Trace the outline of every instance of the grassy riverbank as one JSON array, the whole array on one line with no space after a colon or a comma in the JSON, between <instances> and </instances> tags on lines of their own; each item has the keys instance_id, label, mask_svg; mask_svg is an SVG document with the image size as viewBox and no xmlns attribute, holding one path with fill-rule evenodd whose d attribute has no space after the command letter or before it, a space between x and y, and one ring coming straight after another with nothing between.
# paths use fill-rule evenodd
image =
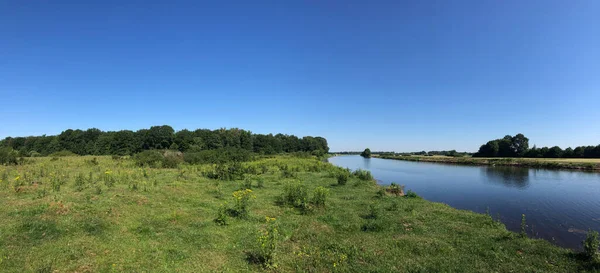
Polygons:
<instances>
[{"instance_id":1,"label":"grassy riverbank","mask_svg":"<svg viewBox=\"0 0 600 273\"><path fill-rule=\"evenodd\" d=\"M347 183L340 185L348 174L340 169L312 158L296 158L280 156L243 163L244 179L229 181L216 180L207 178L218 167L206 165L198 166L181 165L175 169L152 169L136 167L132 160L103 157L36 158L28 164L10 167L0 166L0 272L237 272L241 271L312 272L592 272L597 265L566 249L556 247L545 241L521 238L488 216L460 210L414 197L399 197L386 194L372 181L349 174Z\"/></svg>"},{"instance_id":2,"label":"grassy riverbank","mask_svg":"<svg viewBox=\"0 0 600 273\"><path fill-rule=\"evenodd\" d=\"M417 156L413 155L409 156L399 156L377 155L373 155L373 157L388 159L441 163L468 165L487 165L510 166L515 166L535 168L562 169L571 169L593 171L600 171L600 159L574 158L570 159L558 158L489 158L467 157L430 156Z\"/></svg>"}]
</instances>

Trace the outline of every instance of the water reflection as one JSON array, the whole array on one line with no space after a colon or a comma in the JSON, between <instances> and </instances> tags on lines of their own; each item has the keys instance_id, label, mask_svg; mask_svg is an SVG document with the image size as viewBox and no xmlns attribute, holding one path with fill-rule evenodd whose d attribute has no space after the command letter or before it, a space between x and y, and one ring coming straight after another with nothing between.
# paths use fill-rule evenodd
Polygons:
<instances>
[{"instance_id":1,"label":"water reflection","mask_svg":"<svg viewBox=\"0 0 600 273\"><path fill-rule=\"evenodd\" d=\"M369 158L363 158L363 161L364 169L369 170L371 166L371 159Z\"/></svg>"},{"instance_id":2,"label":"water reflection","mask_svg":"<svg viewBox=\"0 0 600 273\"><path fill-rule=\"evenodd\" d=\"M495 183L504 185L508 187L514 187L520 189L526 189L529 185L529 168L497 166L494 167L490 167L482 168L482 172L486 177L488 181Z\"/></svg>"}]
</instances>

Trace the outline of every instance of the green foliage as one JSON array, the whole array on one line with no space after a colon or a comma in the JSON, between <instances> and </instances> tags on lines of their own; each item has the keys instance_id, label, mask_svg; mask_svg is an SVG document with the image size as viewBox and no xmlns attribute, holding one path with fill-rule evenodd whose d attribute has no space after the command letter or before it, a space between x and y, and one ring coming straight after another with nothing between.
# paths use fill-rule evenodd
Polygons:
<instances>
[{"instance_id":1,"label":"green foliage","mask_svg":"<svg viewBox=\"0 0 600 273\"><path fill-rule=\"evenodd\" d=\"M526 218L525 214L522 214L521 224L520 229L520 237L525 238L527 238L526 227Z\"/></svg>"},{"instance_id":2,"label":"green foliage","mask_svg":"<svg viewBox=\"0 0 600 273\"><path fill-rule=\"evenodd\" d=\"M226 203L220 205L217 211L217 217L213 221L219 225L225 226L223 225L228 225L228 222L229 216L227 212Z\"/></svg>"},{"instance_id":3,"label":"green foliage","mask_svg":"<svg viewBox=\"0 0 600 273\"><path fill-rule=\"evenodd\" d=\"M599 238L599 234L598 232L591 229L589 229L585 240L582 242L584 250L584 254L588 259L593 260L597 255L598 249L600 245Z\"/></svg>"},{"instance_id":4,"label":"green foliage","mask_svg":"<svg viewBox=\"0 0 600 273\"><path fill-rule=\"evenodd\" d=\"M354 170L353 175L361 180L366 181L371 181L374 179L370 171L364 170L359 169L355 171Z\"/></svg>"},{"instance_id":5,"label":"green foliage","mask_svg":"<svg viewBox=\"0 0 600 273\"><path fill-rule=\"evenodd\" d=\"M342 186L347 184L349 177L349 176L348 172L341 172L337 173L336 177L338 185L342 185Z\"/></svg>"},{"instance_id":6,"label":"green foliage","mask_svg":"<svg viewBox=\"0 0 600 273\"><path fill-rule=\"evenodd\" d=\"M162 167L163 161L164 161L164 157L159 151L155 150L148 150L137 154L133 157L137 165L141 167L148 167L155 168Z\"/></svg>"},{"instance_id":7,"label":"green foliage","mask_svg":"<svg viewBox=\"0 0 600 273\"><path fill-rule=\"evenodd\" d=\"M222 148L215 150L207 150L196 152L189 152L184 154L184 161L190 164L205 164L209 163L214 164L221 164L233 162L245 162L251 160L252 156L251 152L244 149L238 148Z\"/></svg>"},{"instance_id":8,"label":"green foliage","mask_svg":"<svg viewBox=\"0 0 600 273\"><path fill-rule=\"evenodd\" d=\"M397 184L394 182L392 182L390 186L387 189L387 191L394 195L399 196L403 196L404 194L404 186L402 185Z\"/></svg>"},{"instance_id":9,"label":"green foliage","mask_svg":"<svg viewBox=\"0 0 600 273\"><path fill-rule=\"evenodd\" d=\"M50 154L47 156L52 157L63 157L76 156L78 155L68 150L61 150L63 151L58 151Z\"/></svg>"},{"instance_id":10,"label":"green foliage","mask_svg":"<svg viewBox=\"0 0 600 273\"><path fill-rule=\"evenodd\" d=\"M257 246L255 251L249 253L249 261L253 263L259 264L266 268L272 269L277 268L277 264L275 262L275 255L279 238L279 229L275 218L271 218L267 216L266 221L267 223L264 229L259 230L257 238Z\"/></svg>"},{"instance_id":11,"label":"green foliage","mask_svg":"<svg viewBox=\"0 0 600 273\"><path fill-rule=\"evenodd\" d=\"M308 201L308 192L305 185L301 183L297 182L291 182L284 185L284 192L280 199L281 203L292 206L296 207L301 208L305 207Z\"/></svg>"},{"instance_id":12,"label":"green foliage","mask_svg":"<svg viewBox=\"0 0 600 273\"><path fill-rule=\"evenodd\" d=\"M412 190L408 190L405 195L405 197L410 198L416 198L420 199L422 198L413 191Z\"/></svg>"},{"instance_id":13,"label":"green foliage","mask_svg":"<svg viewBox=\"0 0 600 273\"><path fill-rule=\"evenodd\" d=\"M17 157L17 152L11 148L7 147L0 147L0 165L14 165L18 164Z\"/></svg>"},{"instance_id":14,"label":"green foliage","mask_svg":"<svg viewBox=\"0 0 600 273\"><path fill-rule=\"evenodd\" d=\"M183 162L183 156L180 152L168 150L163 152L163 157L162 166L166 168L177 168L179 164Z\"/></svg>"},{"instance_id":15,"label":"green foliage","mask_svg":"<svg viewBox=\"0 0 600 273\"><path fill-rule=\"evenodd\" d=\"M314 188L311 204L312 203L314 206L319 207L324 207L326 202L326 200L329 195L329 190L321 186Z\"/></svg>"},{"instance_id":16,"label":"green foliage","mask_svg":"<svg viewBox=\"0 0 600 273\"><path fill-rule=\"evenodd\" d=\"M368 148L367 148L360 154L362 157L369 158L371 157L371 150Z\"/></svg>"},{"instance_id":17,"label":"green foliage","mask_svg":"<svg viewBox=\"0 0 600 273\"><path fill-rule=\"evenodd\" d=\"M233 193L234 202L234 206L232 210L232 214L237 217L244 218L248 216L249 212L249 208L251 200L256 198L256 197L252 192L252 190L248 189L244 189L246 190L240 190Z\"/></svg>"}]
</instances>

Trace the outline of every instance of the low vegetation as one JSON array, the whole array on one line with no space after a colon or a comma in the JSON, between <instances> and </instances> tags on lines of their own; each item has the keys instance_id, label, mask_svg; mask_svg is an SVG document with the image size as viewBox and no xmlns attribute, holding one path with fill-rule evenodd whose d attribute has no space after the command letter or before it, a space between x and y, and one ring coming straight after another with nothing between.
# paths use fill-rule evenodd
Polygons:
<instances>
[{"instance_id":1,"label":"low vegetation","mask_svg":"<svg viewBox=\"0 0 600 273\"><path fill-rule=\"evenodd\" d=\"M484 165L507 166L513 166L533 168L560 169L567 169L593 171L600 171L600 159L583 158L579 159L543 158L491 158L469 157L426 156L407 156L379 155L378 158L411 161L441 163L467 165Z\"/></svg>"},{"instance_id":2,"label":"low vegetation","mask_svg":"<svg viewBox=\"0 0 600 273\"><path fill-rule=\"evenodd\" d=\"M506 230L504 226L486 215L454 209L446 205L427 201L397 184L386 188L376 185L367 171L350 172L307 156L253 157L247 161L191 164L182 160L171 166L163 161L167 156L182 157L177 154L149 153L131 158L116 156L36 157L23 164L0 166L0 272L228 272L251 271L306 272L590 272L600 269L596 257L597 237L590 231L583 254L560 248L542 240L530 239Z\"/></svg>"}]
</instances>

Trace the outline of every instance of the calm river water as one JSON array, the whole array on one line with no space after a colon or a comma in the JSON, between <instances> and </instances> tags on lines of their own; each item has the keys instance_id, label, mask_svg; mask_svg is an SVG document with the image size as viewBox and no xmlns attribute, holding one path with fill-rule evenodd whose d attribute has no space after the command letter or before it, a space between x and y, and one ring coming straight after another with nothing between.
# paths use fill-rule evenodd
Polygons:
<instances>
[{"instance_id":1,"label":"calm river water","mask_svg":"<svg viewBox=\"0 0 600 273\"><path fill-rule=\"evenodd\" d=\"M466 166L381 159L374 158L366 159L359 156L339 156L328 159L332 164L346 168L370 170L379 184L385 185L394 182L405 186L405 190L411 189L427 200L445 203L456 208L470 210L485 214L487 207L495 220L498 214L509 230L519 232L522 213L526 215L529 236L548 240L558 245L574 249L581 249L581 242L585 237L586 231L590 228L600 231L600 174L577 171L564 171L492 166Z\"/></svg>"}]
</instances>

